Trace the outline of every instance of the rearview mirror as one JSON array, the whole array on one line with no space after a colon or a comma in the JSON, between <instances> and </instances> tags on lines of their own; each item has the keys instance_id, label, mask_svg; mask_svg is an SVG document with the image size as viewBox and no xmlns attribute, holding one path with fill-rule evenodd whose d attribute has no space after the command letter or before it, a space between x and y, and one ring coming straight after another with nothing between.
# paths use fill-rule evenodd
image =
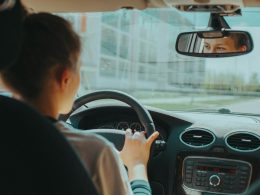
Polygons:
<instances>
[{"instance_id":1,"label":"rearview mirror","mask_svg":"<svg viewBox=\"0 0 260 195\"><path fill-rule=\"evenodd\" d=\"M241 55L246 54L252 51L253 47L253 42L251 37L249 33L244 31L223 30L221 31L209 31L189 32L181 33L178 37L176 43L176 51L181 54L190 56L201 57L224 57Z\"/></svg>"}]
</instances>

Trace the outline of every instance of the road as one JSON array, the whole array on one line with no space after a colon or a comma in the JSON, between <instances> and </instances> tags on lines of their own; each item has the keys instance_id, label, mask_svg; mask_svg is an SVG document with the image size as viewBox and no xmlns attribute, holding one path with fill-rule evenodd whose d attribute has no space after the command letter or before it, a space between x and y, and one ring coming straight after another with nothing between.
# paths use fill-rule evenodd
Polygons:
<instances>
[{"instance_id":1,"label":"road","mask_svg":"<svg viewBox=\"0 0 260 195\"><path fill-rule=\"evenodd\" d=\"M196 104L200 103L203 107L205 101L205 105L207 104L209 107L209 102L207 101L219 101L236 100L237 96L201 96L189 97L185 96L187 97L167 98L157 98L143 99L139 99L139 101L146 105L153 104L163 104L161 103L168 104L190 104L194 103ZM252 113L256 114L260 114L260 98L256 99L248 100L246 100L243 102L234 103L225 105L217 106L215 102L214 104L216 105L210 105L210 108L213 109L226 108L231 110L231 112Z\"/></svg>"},{"instance_id":2,"label":"road","mask_svg":"<svg viewBox=\"0 0 260 195\"><path fill-rule=\"evenodd\" d=\"M187 97L183 96L185 97L167 98L153 98L139 99L141 98L137 99L144 104L151 104L172 103L177 103L184 104L194 102L212 101L231 100L235 99L237 97L231 96L189 96Z\"/></svg>"},{"instance_id":3,"label":"road","mask_svg":"<svg viewBox=\"0 0 260 195\"><path fill-rule=\"evenodd\" d=\"M224 106L222 106L231 110L231 112L236 112L249 113L260 114L260 98L258 99L250 100L246 100L248 101L233 104Z\"/></svg>"}]
</instances>

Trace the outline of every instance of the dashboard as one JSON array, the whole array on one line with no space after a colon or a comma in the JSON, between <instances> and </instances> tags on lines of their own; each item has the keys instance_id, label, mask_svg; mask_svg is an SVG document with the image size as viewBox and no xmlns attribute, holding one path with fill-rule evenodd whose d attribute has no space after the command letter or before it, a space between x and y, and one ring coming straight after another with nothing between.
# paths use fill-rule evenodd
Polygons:
<instances>
[{"instance_id":1,"label":"dashboard","mask_svg":"<svg viewBox=\"0 0 260 195\"><path fill-rule=\"evenodd\" d=\"M255 181L260 178L260 120L258 117L227 114L192 112L170 112L149 107L149 111L154 121L156 129L161 134L158 139L166 142L166 146L151 157L148 168L148 173L151 186L154 195L181 195L196 194L200 195L213 194L245 194L249 186ZM119 132L128 128L139 131L144 130L134 110L126 106L118 106L106 105L108 106L92 107L73 115L70 119L73 126L79 129L85 130L96 129L117 129Z\"/></svg>"}]
</instances>

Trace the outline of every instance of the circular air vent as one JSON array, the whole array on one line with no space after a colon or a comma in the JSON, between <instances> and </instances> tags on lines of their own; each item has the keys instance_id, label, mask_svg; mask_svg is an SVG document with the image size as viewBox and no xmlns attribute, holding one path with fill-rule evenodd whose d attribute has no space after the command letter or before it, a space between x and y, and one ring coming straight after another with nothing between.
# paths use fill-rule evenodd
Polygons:
<instances>
[{"instance_id":1,"label":"circular air vent","mask_svg":"<svg viewBox=\"0 0 260 195\"><path fill-rule=\"evenodd\" d=\"M242 133L233 133L227 136L226 140L226 144L232 149L240 151L245 151L245 152L258 150L260 146L260 140L259 136L249 133L244 133L240 132Z\"/></svg>"},{"instance_id":2,"label":"circular air vent","mask_svg":"<svg viewBox=\"0 0 260 195\"><path fill-rule=\"evenodd\" d=\"M213 133L206 129L199 129L191 128L184 131L180 136L180 140L185 144L194 147L205 147L211 144L215 141L215 137Z\"/></svg>"}]
</instances>

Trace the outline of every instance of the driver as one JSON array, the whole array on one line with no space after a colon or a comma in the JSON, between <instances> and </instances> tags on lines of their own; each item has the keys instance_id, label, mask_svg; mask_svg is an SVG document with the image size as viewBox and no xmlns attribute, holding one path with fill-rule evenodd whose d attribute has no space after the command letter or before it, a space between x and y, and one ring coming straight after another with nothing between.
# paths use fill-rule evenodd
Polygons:
<instances>
[{"instance_id":1,"label":"driver","mask_svg":"<svg viewBox=\"0 0 260 195\"><path fill-rule=\"evenodd\" d=\"M244 36L245 35L242 35L237 33L235 34L231 34L228 36L221 38L207 39L203 39L204 41L203 53L225 53L240 52L244 52L248 49L247 48L245 41L246 40Z\"/></svg>"},{"instance_id":2,"label":"driver","mask_svg":"<svg viewBox=\"0 0 260 195\"><path fill-rule=\"evenodd\" d=\"M103 195L151 194L151 190L148 182L147 173L147 163L149 158L151 145L158 136L158 132L154 133L146 140L144 133L136 132L133 134L131 130L127 130L124 148L121 152L116 152L112 144L97 135L91 134L83 134L79 131L75 131L62 122L58 121L59 114L66 114L71 110L75 96L79 86L80 80L80 70L79 59L81 46L79 37L72 29L71 25L65 20L58 16L46 13L28 14L24 20L23 29L24 27L22 48L17 60L11 67L7 68L1 72L2 79L5 87L11 91L16 99L24 102L34 107L44 116L48 117L60 130L66 137L74 147L80 156L94 183L99 193ZM121 160L121 158L128 169L128 176Z\"/></svg>"}]
</instances>

